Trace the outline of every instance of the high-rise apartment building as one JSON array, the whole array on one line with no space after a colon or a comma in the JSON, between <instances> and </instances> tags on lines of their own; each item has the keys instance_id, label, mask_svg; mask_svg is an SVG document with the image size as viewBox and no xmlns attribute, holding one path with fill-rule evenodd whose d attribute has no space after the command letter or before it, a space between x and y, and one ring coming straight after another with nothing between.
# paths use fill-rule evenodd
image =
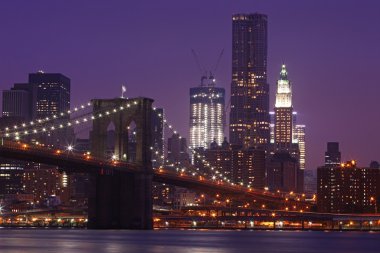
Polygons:
<instances>
[{"instance_id":1,"label":"high-rise apartment building","mask_svg":"<svg viewBox=\"0 0 380 253\"><path fill-rule=\"evenodd\" d=\"M232 71L231 96L231 103L229 133L231 144L250 146L255 146L267 144L270 140L269 117L269 86L267 82L267 16L262 14L254 13L256 14L237 14L232 16Z\"/></svg>"},{"instance_id":2,"label":"high-rise apartment building","mask_svg":"<svg viewBox=\"0 0 380 253\"><path fill-rule=\"evenodd\" d=\"M225 99L225 92L224 88L215 87L215 79L211 76L202 80L201 86L190 89L190 148L194 149L197 148L208 148L211 142L216 141L219 145L223 142L225 117L224 113ZM209 81L206 83L203 81Z\"/></svg>"},{"instance_id":3,"label":"high-rise apartment building","mask_svg":"<svg viewBox=\"0 0 380 253\"><path fill-rule=\"evenodd\" d=\"M340 164L341 162L341 154L339 150L339 142L328 142L327 145L327 150L325 153L325 166L335 166Z\"/></svg>"},{"instance_id":4,"label":"high-rise apartment building","mask_svg":"<svg viewBox=\"0 0 380 253\"><path fill-rule=\"evenodd\" d=\"M319 212L346 213L360 213L377 212L377 201L379 197L380 177L380 170L376 168L361 168L356 166L356 161L349 161L336 166L329 164L318 168L317 173L317 206Z\"/></svg>"}]
</instances>

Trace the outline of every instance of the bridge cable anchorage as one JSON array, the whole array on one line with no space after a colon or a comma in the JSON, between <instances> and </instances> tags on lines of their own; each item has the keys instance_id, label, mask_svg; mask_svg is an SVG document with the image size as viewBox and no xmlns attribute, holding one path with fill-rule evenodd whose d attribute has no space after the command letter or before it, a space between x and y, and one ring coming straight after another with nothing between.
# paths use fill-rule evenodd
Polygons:
<instances>
[{"instance_id":1,"label":"bridge cable anchorage","mask_svg":"<svg viewBox=\"0 0 380 253\"><path fill-rule=\"evenodd\" d=\"M65 122L58 122L60 123L53 122L49 125L47 121L46 124L42 124L42 123L38 125L32 124L33 128L31 126L25 127L22 131L18 131L16 126L15 131L7 131L3 137L15 137L16 140L19 140L21 136L31 135L36 134L48 134L52 131L65 128L77 126L81 124L85 124L92 121L103 117L107 117L115 113L127 109L122 106L118 106L116 107L107 107L102 110L94 112L89 112L83 115L80 115ZM137 100L132 103L129 103L125 106L128 108L137 105Z\"/></svg>"}]
</instances>

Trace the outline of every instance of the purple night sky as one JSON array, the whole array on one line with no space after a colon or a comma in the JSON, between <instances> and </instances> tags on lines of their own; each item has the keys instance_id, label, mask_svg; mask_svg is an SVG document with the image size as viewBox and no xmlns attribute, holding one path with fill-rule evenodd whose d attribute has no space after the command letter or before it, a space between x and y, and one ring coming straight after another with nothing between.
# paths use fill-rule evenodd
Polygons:
<instances>
[{"instance_id":1,"label":"purple night sky","mask_svg":"<svg viewBox=\"0 0 380 253\"><path fill-rule=\"evenodd\" d=\"M164 106L168 118L184 135L188 137L189 107L189 88L199 84L200 74L190 51L192 47L198 52L201 62L209 68L214 65L221 49L226 49L216 74L218 85L225 88L229 99L231 76L231 17L233 13L264 13L268 15L269 24L268 71L271 94L271 107L274 107L275 84L283 61L287 64L290 79L293 85L294 109L299 112L298 122L307 125L307 168L315 168L323 163L326 141L340 141L343 159L358 159L360 165L367 166L371 160L380 160L378 149L380 124L378 108L380 57L380 2L375 0L357 1L306 0L218 1L193 0L189 1L128 1L66 0L62 1L36 0L5 0L0 2L0 89L8 89L16 82L26 82L28 73L42 69L46 72L60 72L71 78L72 96L72 106L93 98L120 97L120 85L127 82L128 97L143 96L155 98L156 106Z\"/></svg>"}]
</instances>

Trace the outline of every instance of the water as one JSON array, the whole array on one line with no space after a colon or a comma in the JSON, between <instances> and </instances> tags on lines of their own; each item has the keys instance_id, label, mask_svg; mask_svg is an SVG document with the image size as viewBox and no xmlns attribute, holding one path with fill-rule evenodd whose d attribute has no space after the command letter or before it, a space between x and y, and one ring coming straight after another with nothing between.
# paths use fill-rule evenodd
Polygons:
<instances>
[{"instance_id":1,"label":"water","mask_svg":"<svg viewBox=\"0 0 380 253\"><path fill-rule=\"evenodd\" d=\"M134 252L143 253L147 252L180 253L219 252L223 253L232 252L282 253L287 252L310 253L332 252L336 253L371 252L376 253L380 252L380 233L358 232L305 232L283 231L252 231L178 230L132 231L112 230L79 230L49 229L0 229L0 253L33 253L52 252L56 253L87 252L95 253L106 252Z\"/></svg>"}]
</instances>

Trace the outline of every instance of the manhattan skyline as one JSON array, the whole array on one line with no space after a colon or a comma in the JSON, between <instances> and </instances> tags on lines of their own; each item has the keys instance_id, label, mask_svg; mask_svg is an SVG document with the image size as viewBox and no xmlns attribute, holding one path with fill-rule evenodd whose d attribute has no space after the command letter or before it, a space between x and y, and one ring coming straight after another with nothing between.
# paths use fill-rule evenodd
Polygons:
<instances>
[{"instance_id":1,"label":"manhattan skyline","mask_svg":"<svg viewBox=\"0 0 380 253\"><path fill-rule=\"evenodd\" d=\"M379 89L376 85L379 55L378 43L380 36L375 30L380 20L376 11L380 5L374 1L345 1L345 5L323 1L304 3L300 1L236 1L217 6L214 2L194 1L180 4L173 1L162 3L125 3L117 0L112 7L98 1L88 1L61 3L50 3L46 1L8 1L0 4L0 26L3 33L0 67L0 86L2 90L8 89L15 83L26 82L28 73L40 71L63 73L72 80L72 106L95 97L116 97L121 95L121 84L127 85L127 97L142 96L155 98L155 106L165 108L167 117L177 126L182 135L188 136L189 88L197 86L201 77L190 51L193 47L199 54L201 62L209 68L215 64L220 50L225 49L224 55L215 74L219 87L226 88L226 98L230 95L231 67L232 15L236 13L262 13L268 15L268 77L270 89L270 109L274 104L276 81L281 64L286 63L293 84L294 104L297 109L299 121L306 125L307 169L314 169L323 163L326 141L340 141L343 160L356 158L361 166L368 166L370 161L380 159L376 149L376 135L380 122L376 121L377 94Z\"/></svg>"}]
</instances>

